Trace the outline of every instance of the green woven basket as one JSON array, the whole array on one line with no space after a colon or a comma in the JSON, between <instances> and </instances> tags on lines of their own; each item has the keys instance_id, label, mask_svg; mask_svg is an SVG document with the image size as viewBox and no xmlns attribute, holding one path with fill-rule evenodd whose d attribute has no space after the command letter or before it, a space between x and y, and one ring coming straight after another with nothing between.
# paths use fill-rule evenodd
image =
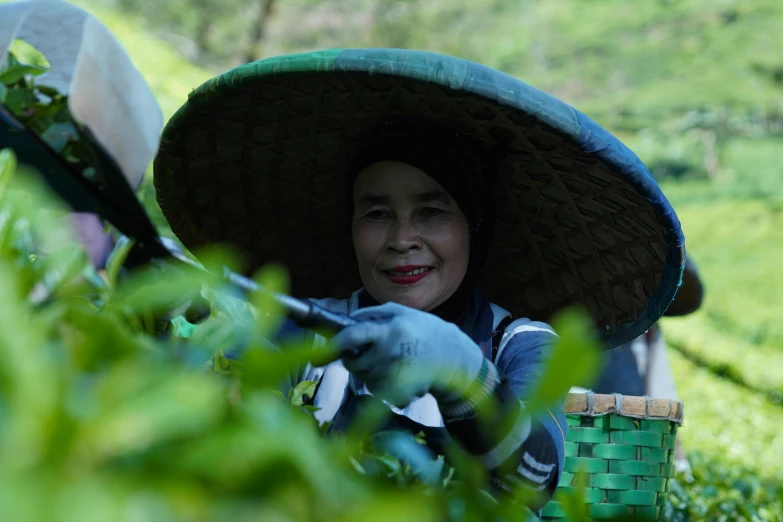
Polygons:
<instances>
[{"instance_id":1,"label":"green woven basket","mask_svg":"<svg viewBox=\"0 0 783 522\"><path fill-rule=\"evenodd\" d=\"M589 393L569 394L565 411L569 426L565 446L565 467L554 499L545 506L542 513L542 520L557 520L566 518L559 499L577 491L577 474L583 473L582 491L591 519L604 519L627 515L633 515L653 520L662 520L669 487L669 480L674 474L674 452L677 429L683 418L683 407L681 403L665 399L654 399L646 397L625 397L621 395L600 395Z\"/></svg>"}]
</instances>

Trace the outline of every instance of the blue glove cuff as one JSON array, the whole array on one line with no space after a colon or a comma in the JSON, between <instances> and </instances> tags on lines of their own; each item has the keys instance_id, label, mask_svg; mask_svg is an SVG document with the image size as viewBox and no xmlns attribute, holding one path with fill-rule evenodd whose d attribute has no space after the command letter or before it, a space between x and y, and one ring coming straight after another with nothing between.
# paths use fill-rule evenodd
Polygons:
<instances>
[{"instance_id":1,"label":"blue glove cuff","mask_svg":"<svg viewBox=\"0 0 783 522\"><path fill-rule=\"evenodd\" d=\"M446 421L455 421L473 416L477 410L495 391L500 382L500 375L495 365L485 357L480 370L476 379L464 394L457 394L453 393L443 394L433 393L437 400L441 414Z\"/></svg>"}]
</instances>

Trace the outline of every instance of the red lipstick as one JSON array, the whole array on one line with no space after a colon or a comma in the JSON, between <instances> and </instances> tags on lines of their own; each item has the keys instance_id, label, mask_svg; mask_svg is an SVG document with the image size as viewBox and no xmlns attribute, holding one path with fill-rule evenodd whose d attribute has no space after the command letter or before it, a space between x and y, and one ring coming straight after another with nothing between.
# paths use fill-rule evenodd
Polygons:
<instances>
[{"instance_id":1,"label":"red lipstick","mask_svg":"<svg viewBox=\"0 0 783 522\"><path fill-rule=\"evenodd\" d=\"M432 273L433 269L432 267L420 265L401 265L388 270L383 271L392 283L400 285L412 285L422 280Z\"/></svg>"}]
</instances>

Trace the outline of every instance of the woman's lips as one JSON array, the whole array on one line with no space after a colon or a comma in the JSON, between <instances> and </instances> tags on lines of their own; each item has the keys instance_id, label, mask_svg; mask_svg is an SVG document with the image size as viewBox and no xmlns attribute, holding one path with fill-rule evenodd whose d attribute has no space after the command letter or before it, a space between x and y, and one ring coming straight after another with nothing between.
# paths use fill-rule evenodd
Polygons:
<instances>
[{"instance_id":1,"label":"woman's lips","mask_svg":"<svg viewBox=\"0 0 783 522\"><path fill-rule=\"evenodd\" d=\"M431 274L434 269L432 267L420 265L404 265L402 266L398 266L388 270L383 270L384 273L393 284L402 285L411 285L417 283Z\"/></svg>"}]
</instances>

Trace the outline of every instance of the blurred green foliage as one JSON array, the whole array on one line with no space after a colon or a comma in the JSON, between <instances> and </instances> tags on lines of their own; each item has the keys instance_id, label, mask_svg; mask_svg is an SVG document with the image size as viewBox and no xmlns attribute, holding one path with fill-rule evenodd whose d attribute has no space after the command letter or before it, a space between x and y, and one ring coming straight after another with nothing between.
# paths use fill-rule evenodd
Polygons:
<instances>
[{"instance_id":1,"label":"blurred green foliage","mask_svg":"<svg viewBox=\"0 0 783 522\"><path fill-rule=\"evenodd\" d=\"M276 325L268 320L239 323L215 308L211 317L185 337L146 330L138 318L161 312L204 282L164 268L120 280L110 287L98 278L84 278L90 270L86 257L69 237L65 211L21 169L11 181L15 168L13 153L0 151L0 170L5 188L0 199L5 218L0 233L0 359L0 512L16 521L119 520L258 520L527 520L524 509L514 504L493 502L479 488L435 475L425 482L415 452L407 462L376 450L370 436L326 438L302 398L313 392L312 383L304 382L284 396L277 391L280 378L305 356L302 349L272 351L262 340ZM239 341L252 356L243 358L241 365L224 357L221 350ZM286 287L279 269L271 268L260 271L257 279L279 289ZM43 293L46 297L32 302L30 293Z\"/></svg>"},{"instance_id":2,"label":"blurred green foliage","mask_svg":"<svg viewBox=\"0 0 783 522\"><path fill-rule=\"evenodd\" d=\"M682 219L690 254L694 255L707 286L705 306L691 317L663 320L664 334L676 345L728 369L757 387L771 391L783 389L780 321L783 280L777 272L777 260L783 258L781 211L783 165L779 160L783 127L780 50L783 46L783 4L774 0L661 0L646 2L559 0L546 1L468 0L363 0L331 1L293 0L275 5L261 49L265 55L321 47L370 45L412 47L455 54L500 68L571 103L620 136L651 168ZM686 425L678 432L694 464L695 483L682 481L676 520L703 520L709 511L717 520L782 520L779 462L783 456L783 439L779 435L783 410L757 394L723 381L672 352L675 374L686 409ZM121 11L115 0L76 0L99 17L118 36L157 95L167 118L185 99L189 90L239 60L250 18L237 9L241 22L222 19L214 31L215 57L194 52L189 26L175 27L148 19L156 12ZM168 229L156 205L151 185L145 184L141 194L159 228ZM736 497L751 491L751 513L735 510ZM181 335L190 333L194 326L175 320ZM708 183L708 165L720 167ZM21 256L14 266L24 266L29 259ZM202 65L192 65L183 54Z\"/></svg>"},{"instance_id":3,"label":"blurred green foliage","mask_svg":"<svg viewBox=\"0 0 783 522\"><path fill-rule=\"evenodd\" d=\"M129 514L140 520L210 520L264 518L284 520L528 520L532 514L517 502L498 502L486 491L489 486L476 463L462 454L461 481L440 455L434 460L417 439L398 433L374 433L389 409L364 419L347 437L325 437L305 398L314 396L315 382L302 382L289 391L279 385L298 365L319 360L313 347L273 347L268 341L280 326L282 309L261 293L248 302L223 294L219 279L172 264L150 266L128 274L122 264L133 243L120 243L107 263L106 280L96 275L70 229L66 209L8 149L0 151L0 329L0 359L0 512L19 521L114 520ZM78 134L72 132L63 148L49 130L59 125L75 125L67 109L67 98L33 80L47 69L43 58L23 46L24 59L17 58L16 46L0 71L4 104L59 155L74 160L74 172L85 175ZM187 323L182 306L203 292L211 304L211 314L198 326ZM287 292L287 275L283 267L268 266L256 276L259 283L273 292ZM208 251L204 267L231 261L232 256ZM223 352L239 348L246 354L240 361L227 359ZM561 343L560 351L579 350L579 343Z\"/></svg>"},{"instance_id":4,"label":"blurred green foliage","mask_svg":"<svg viewBox=\"0 0 783 522\"><path fill-rule=\"evenodd\" d=\"M290 347L269 344L284 317L278 303L261 293L246 301L222 294L220 279L172 264L154 265L127 275L122 265L133 242L120 243L107 263L105 281L94 273L69 228L66 210L27 169L19 169L12 151L0 150L0 318L0 358L6 362L0 369L0 511L20 521L113 520L131 511L140 520L208 520L266 518L289 520L529 520L533 516L522 504L502 492L490 495L486 474L474 459L458 451L455 468L425 450L423 437L376 430L392 411L384 406L363 413L346 437L323 437L329 423L319 426L306 399L314 395L317 383L305 381L287 390L282 384L298 365L320 360L312 346ZM73 162L73 171L86 176L78 133L69 133L66 146L50 130L63 125L75 127L64 96L33 81L48 68L42 57L25 48L23 61L12 51L0 72L2 102L58 154ZM544 408L568 390L567 363L578 356L598 358L583 316L567 315L560 320L566 334L557 344L549 377L533 404ZM287 292L287 274L283 267L267 266L256 275L259 284L273 292ZM212 313L199 325L189 324L183 309L199 292L208 295ZM231 256L207 252L207 269ZM228 359L223 352L238 349L245 353L241 360Z\"/></svg>"},{"instance_id":5,"label":"blurred green foliage","mask_svg":"<svg viewBox=\"0 0 783 522\"><path fill-rule=\"evenodd\" d=\"M282 384L295 368L307 362L318 364L320 354L310 346L276 346L269 344L283 319L278 303L259 293L246 302L223 292L219 278L171 264L149 266L128 275L122 265L133 243L120 243L108 261L105 280L95 274L68 227L67 210L27 168L19 169L10 149L0 151L0 206L4 216L0 245L0 357L7 363L0 368L0 511L18 520L113 520L130 511L143 520L208 520L266 518L285 520L530 520L533 514L511 496L497 491L491 496L485 470L462 450L450 456L452 465L425 450L423 437L376 430L392 410L380 404L364 412L344 437L324 437L329 423L319 426L306 399L312 398L317 383L305 381L288 390ZM52 125L74 124L67 110L67 99L34 83L34 76L46 71L46 65L30 66L11 54L1 73L5 92L25 92L24 102L9 108L48 144ZM546 380L530 407L546 407L568 390L570 362L581 356L581 373L590 378L597 360L595 338L582 314L570 313L557 321L564 334L557 343ZM200 292L209 298L211 312L200 325L191 325L182 315L184 305ZM266 266L256 276L258 283L273 292L287 292L288 281L284 267ZM209 271L216 263L231 262L232 256L208 251L204 265ZM245 354L240 360L228 359L223 353L239 349ZM70 149L51 145L52 153L67 156ZM81 138L75 134L68 140L78 153ZM62 114L61 120L42 120L40 114ZM578 496L573 503L575 512L582 508Z\"/></svg>"}]
</instances>

